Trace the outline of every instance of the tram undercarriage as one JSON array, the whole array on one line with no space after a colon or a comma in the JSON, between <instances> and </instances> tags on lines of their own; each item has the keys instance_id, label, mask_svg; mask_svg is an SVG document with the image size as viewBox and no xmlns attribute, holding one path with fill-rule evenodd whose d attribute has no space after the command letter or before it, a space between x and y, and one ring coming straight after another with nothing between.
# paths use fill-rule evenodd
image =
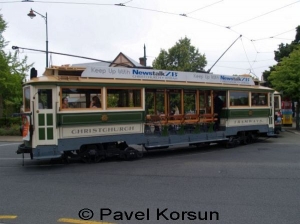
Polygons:
<instances>
[{"instance_id":1,"label":"tram undercarriage","mask_svg":"<svg viewBox=\"0 0 300 224\"><path fill-rule=\"evenodd\" d=\"M107 158L114 157L125 160L132 160L142 158L144 152L159 149L165 149L171 146L186 144L186 145L198 147L207 146L211 144L216 143L223 147L230 148L236 147L240 145L247 145L256 142L262 133L256 130L249 130L247 131L239 131L235 134L226 136L227 131L218 131L210 133L208 132L197 134L189 134L185 135L175 134L171 134L167 136L162 136L158 137L153 135L143 135L146 139L145 144L135 145L126 144L126 141L115 141L103 143L87 143L80 145L79 149L75 150L71 150L61 151L60 154L57 154L56 158L60 158L65 162L69 162L69 160L75 158L80 159L85 163L97 163ZM55 155L48 155L44 158L37 156L40 154L34 151L40 149L29 150L28 146L25 148L21 144L17 152L19 154L30 153L32 159L42 159L53 158ZM40 151L45 151L45 148L41 148Z\"/></svg>"}]
</instances>

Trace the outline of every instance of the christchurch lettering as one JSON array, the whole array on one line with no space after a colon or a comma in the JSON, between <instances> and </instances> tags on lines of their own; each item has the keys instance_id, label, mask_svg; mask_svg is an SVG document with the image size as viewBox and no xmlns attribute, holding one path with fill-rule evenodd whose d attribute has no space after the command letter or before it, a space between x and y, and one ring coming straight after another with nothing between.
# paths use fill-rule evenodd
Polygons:
<instances>
[{"instance_id":1,"label":"christchurch lettering","mask_svg":"<svg viewBox=\"0 0 300 224\"><path fill-rule=\"evenodd\" d=\"M120 133L125 132L123 133L135 131L134 126L126 126L122 127L108 127L92 128L74 129L70 132L75 135L80 134L88 134L105 133L116 133L116 132Z\"/></svg>"}]
</instances>

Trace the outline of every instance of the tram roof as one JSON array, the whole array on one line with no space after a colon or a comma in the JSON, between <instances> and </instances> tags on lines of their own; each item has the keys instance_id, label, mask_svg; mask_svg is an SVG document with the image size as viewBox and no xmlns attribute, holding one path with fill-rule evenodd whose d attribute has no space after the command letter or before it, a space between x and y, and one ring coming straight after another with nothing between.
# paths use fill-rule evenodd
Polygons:
<instances>
[{"instance_id":1,"label":"tram roof","mask_svg":"<svg viewBox=\"0 0 300 224\"><path fill-rule=\"evenodd\" d=\"M45 82L60 82L91 83L109 83L116 84L120 83L138 85L160 85L185 86L199 86L227 88L252 88L273 91L270 88L258 85L256 85L251 77L239 76L218 75L206 73L171 71L135 68L115 67L80 67L58 66L53 66L47 69L42 76L31 79L28 83Z\"/></svg>"}]
</instances>

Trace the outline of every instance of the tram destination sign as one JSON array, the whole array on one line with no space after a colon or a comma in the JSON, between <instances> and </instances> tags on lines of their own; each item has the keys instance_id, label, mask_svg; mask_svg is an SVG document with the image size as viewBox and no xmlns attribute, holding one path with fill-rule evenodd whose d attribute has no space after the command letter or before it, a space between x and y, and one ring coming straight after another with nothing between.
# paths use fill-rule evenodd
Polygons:
<instances>
[{"instance_id":1,"label":"tram destination sign","mask_svg":"<svg viewBox=\"0 0 300 224\"><path fill-rule=\"evenodd\" d=\"M207 73L185 72L178 71L158 70L146 69L134 68L112 67L97 67L93 66L91 67L87 67L84 71L81 76L83 77L98 78L103 78L136 79L159 80L164 81L181 81L190 82L213 83L235 84L248 85L254 85L254 81L251 77L235 76L222 75L218 75Z\"/></svg>"}]
</instances>

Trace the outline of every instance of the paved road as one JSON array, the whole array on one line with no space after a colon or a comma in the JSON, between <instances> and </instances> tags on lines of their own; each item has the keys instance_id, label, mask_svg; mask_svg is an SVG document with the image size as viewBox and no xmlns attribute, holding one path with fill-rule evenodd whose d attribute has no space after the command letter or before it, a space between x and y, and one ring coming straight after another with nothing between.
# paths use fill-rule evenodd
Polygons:
<instances>
[{"instance_id":1,"label":"paved road","mask_svg":"<svg viewBox=\"0 0 300 224\"><path fill-rule=\"evenodd\" d=\"M183 148L149 153L142 159L134 161L121 161L113 159L97 164L84 164L78 161L74 161L70 164L66 165L59 162L42 162L30 161L27 156L23 168L21 156L15 154L16 142L0 142L0 223L28 224L51 223L89 223L80 221L78 214L80 210L83 217L88 218L92 209L94 215L92 219L93 223L131 223L135 224L150 223L187 223L258 224L298 224L300 219L300 171L300 140L299 135L284 131L278 139L266 139L258 143L231 149L225 149L215 146L200 148ZM100 222L100 212L102 208L104 222Z\"/></svg>"}]
</instances>

